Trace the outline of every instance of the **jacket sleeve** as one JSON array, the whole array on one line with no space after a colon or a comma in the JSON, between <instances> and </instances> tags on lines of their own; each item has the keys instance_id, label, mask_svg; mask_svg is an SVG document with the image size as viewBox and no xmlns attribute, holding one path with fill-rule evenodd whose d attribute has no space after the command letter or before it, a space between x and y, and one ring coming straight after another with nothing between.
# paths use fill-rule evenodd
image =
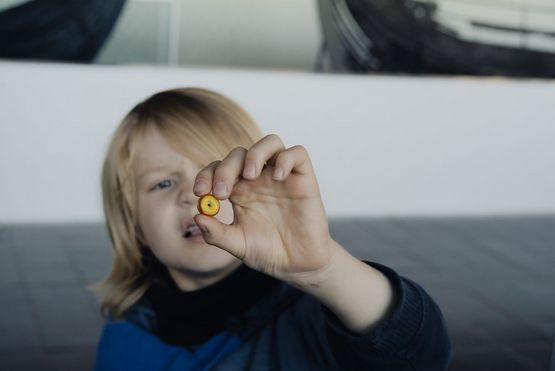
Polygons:
<instances>
[{"instance_id":1,"label":"jacket sleeve","mask_svg":"<svg viewBox=\"0 0 555 371\"><path fill-rule=\"evenodd\" d=\"M396 296L396 302L388 317L376 326L370 334L362 335L352 332L343 325L333 312L322 305L326 324L327 337L336 360L341 369L350 370L364 370L362 369L397 371L413 370L434 371L446 370L452 357L451 343L443 316L438 306L422 287L410 280L399 276L394 270L376 263L363 261L367 264L379 270L388 277L394 288Z\"/></svg>"}]
</instances>

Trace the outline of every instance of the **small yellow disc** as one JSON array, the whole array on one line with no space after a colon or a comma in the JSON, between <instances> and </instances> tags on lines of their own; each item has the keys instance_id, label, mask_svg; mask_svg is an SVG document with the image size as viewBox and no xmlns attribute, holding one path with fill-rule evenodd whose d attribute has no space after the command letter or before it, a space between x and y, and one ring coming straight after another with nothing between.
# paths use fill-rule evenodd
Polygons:
<instances>
[{"instance_id":1,"label":"small yellow disc","mask_svg":"<svg viewBox=\"0 0 555 371\"><path fill-rule=\"evenodd\" d=\"M200 213L209 216L214 216L219 212L220 206L219 200L211 194L207 194L201 197L200 197L197 204L197 208Z\"/></svg>"}]
</instances>

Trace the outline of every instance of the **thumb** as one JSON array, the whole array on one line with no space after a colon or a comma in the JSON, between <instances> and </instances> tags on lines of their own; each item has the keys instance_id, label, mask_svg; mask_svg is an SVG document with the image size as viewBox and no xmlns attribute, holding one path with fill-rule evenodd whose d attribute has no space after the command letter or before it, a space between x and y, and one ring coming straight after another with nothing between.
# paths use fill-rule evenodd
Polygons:
<instances>
[{"instance_id":1,"label":"thumb","mask_svg":"<svg viewBox=\"0 0 555 371\"><path fill-rule=\"evenodd\" d=\"M199 227L202 233L204 240L209 244L220 248L228 252L234 256L242 260L245 256L245 241L238 225L230 225L223 223L216 218L200 214L196 214L193 218L195 222Z\"/></svg>"}]
</instances>

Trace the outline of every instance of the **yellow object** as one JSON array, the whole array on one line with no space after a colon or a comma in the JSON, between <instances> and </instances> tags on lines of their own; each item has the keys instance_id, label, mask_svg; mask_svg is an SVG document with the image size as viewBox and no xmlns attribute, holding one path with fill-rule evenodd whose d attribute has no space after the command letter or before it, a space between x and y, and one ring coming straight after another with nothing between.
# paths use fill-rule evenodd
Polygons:
<instances>
[{"instance_id":1,"label":"yellow object","mask_svg":"<svg viewBox=\"0 0 555 371\"><path fill-rule=\"evenodd\" d=\"M209 216L214 216L219 212L220 206L219 200L211 194L207 194L199 198L197 206L199 213Z\"/></svg>"}]
</instances>

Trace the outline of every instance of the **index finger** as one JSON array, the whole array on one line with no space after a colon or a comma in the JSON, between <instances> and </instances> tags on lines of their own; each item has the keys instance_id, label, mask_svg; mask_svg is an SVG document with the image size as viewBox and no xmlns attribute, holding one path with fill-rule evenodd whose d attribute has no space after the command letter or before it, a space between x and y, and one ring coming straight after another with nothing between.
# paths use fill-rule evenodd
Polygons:
<instances>
[{"instance_id":1,"label":"index finger","mask_svg":"<svg viewBox=\"0 0 555 371\"><path fill-rule=\"evenodd\" d=\"M275 134L269 134L262 138L249 149L246 155L243 172L242 174L245 179L254 179L259 176L266 162L270 165L274 164L278 154L285 150L285 147L280 137Z\"/></svg>"}]
</instances>

